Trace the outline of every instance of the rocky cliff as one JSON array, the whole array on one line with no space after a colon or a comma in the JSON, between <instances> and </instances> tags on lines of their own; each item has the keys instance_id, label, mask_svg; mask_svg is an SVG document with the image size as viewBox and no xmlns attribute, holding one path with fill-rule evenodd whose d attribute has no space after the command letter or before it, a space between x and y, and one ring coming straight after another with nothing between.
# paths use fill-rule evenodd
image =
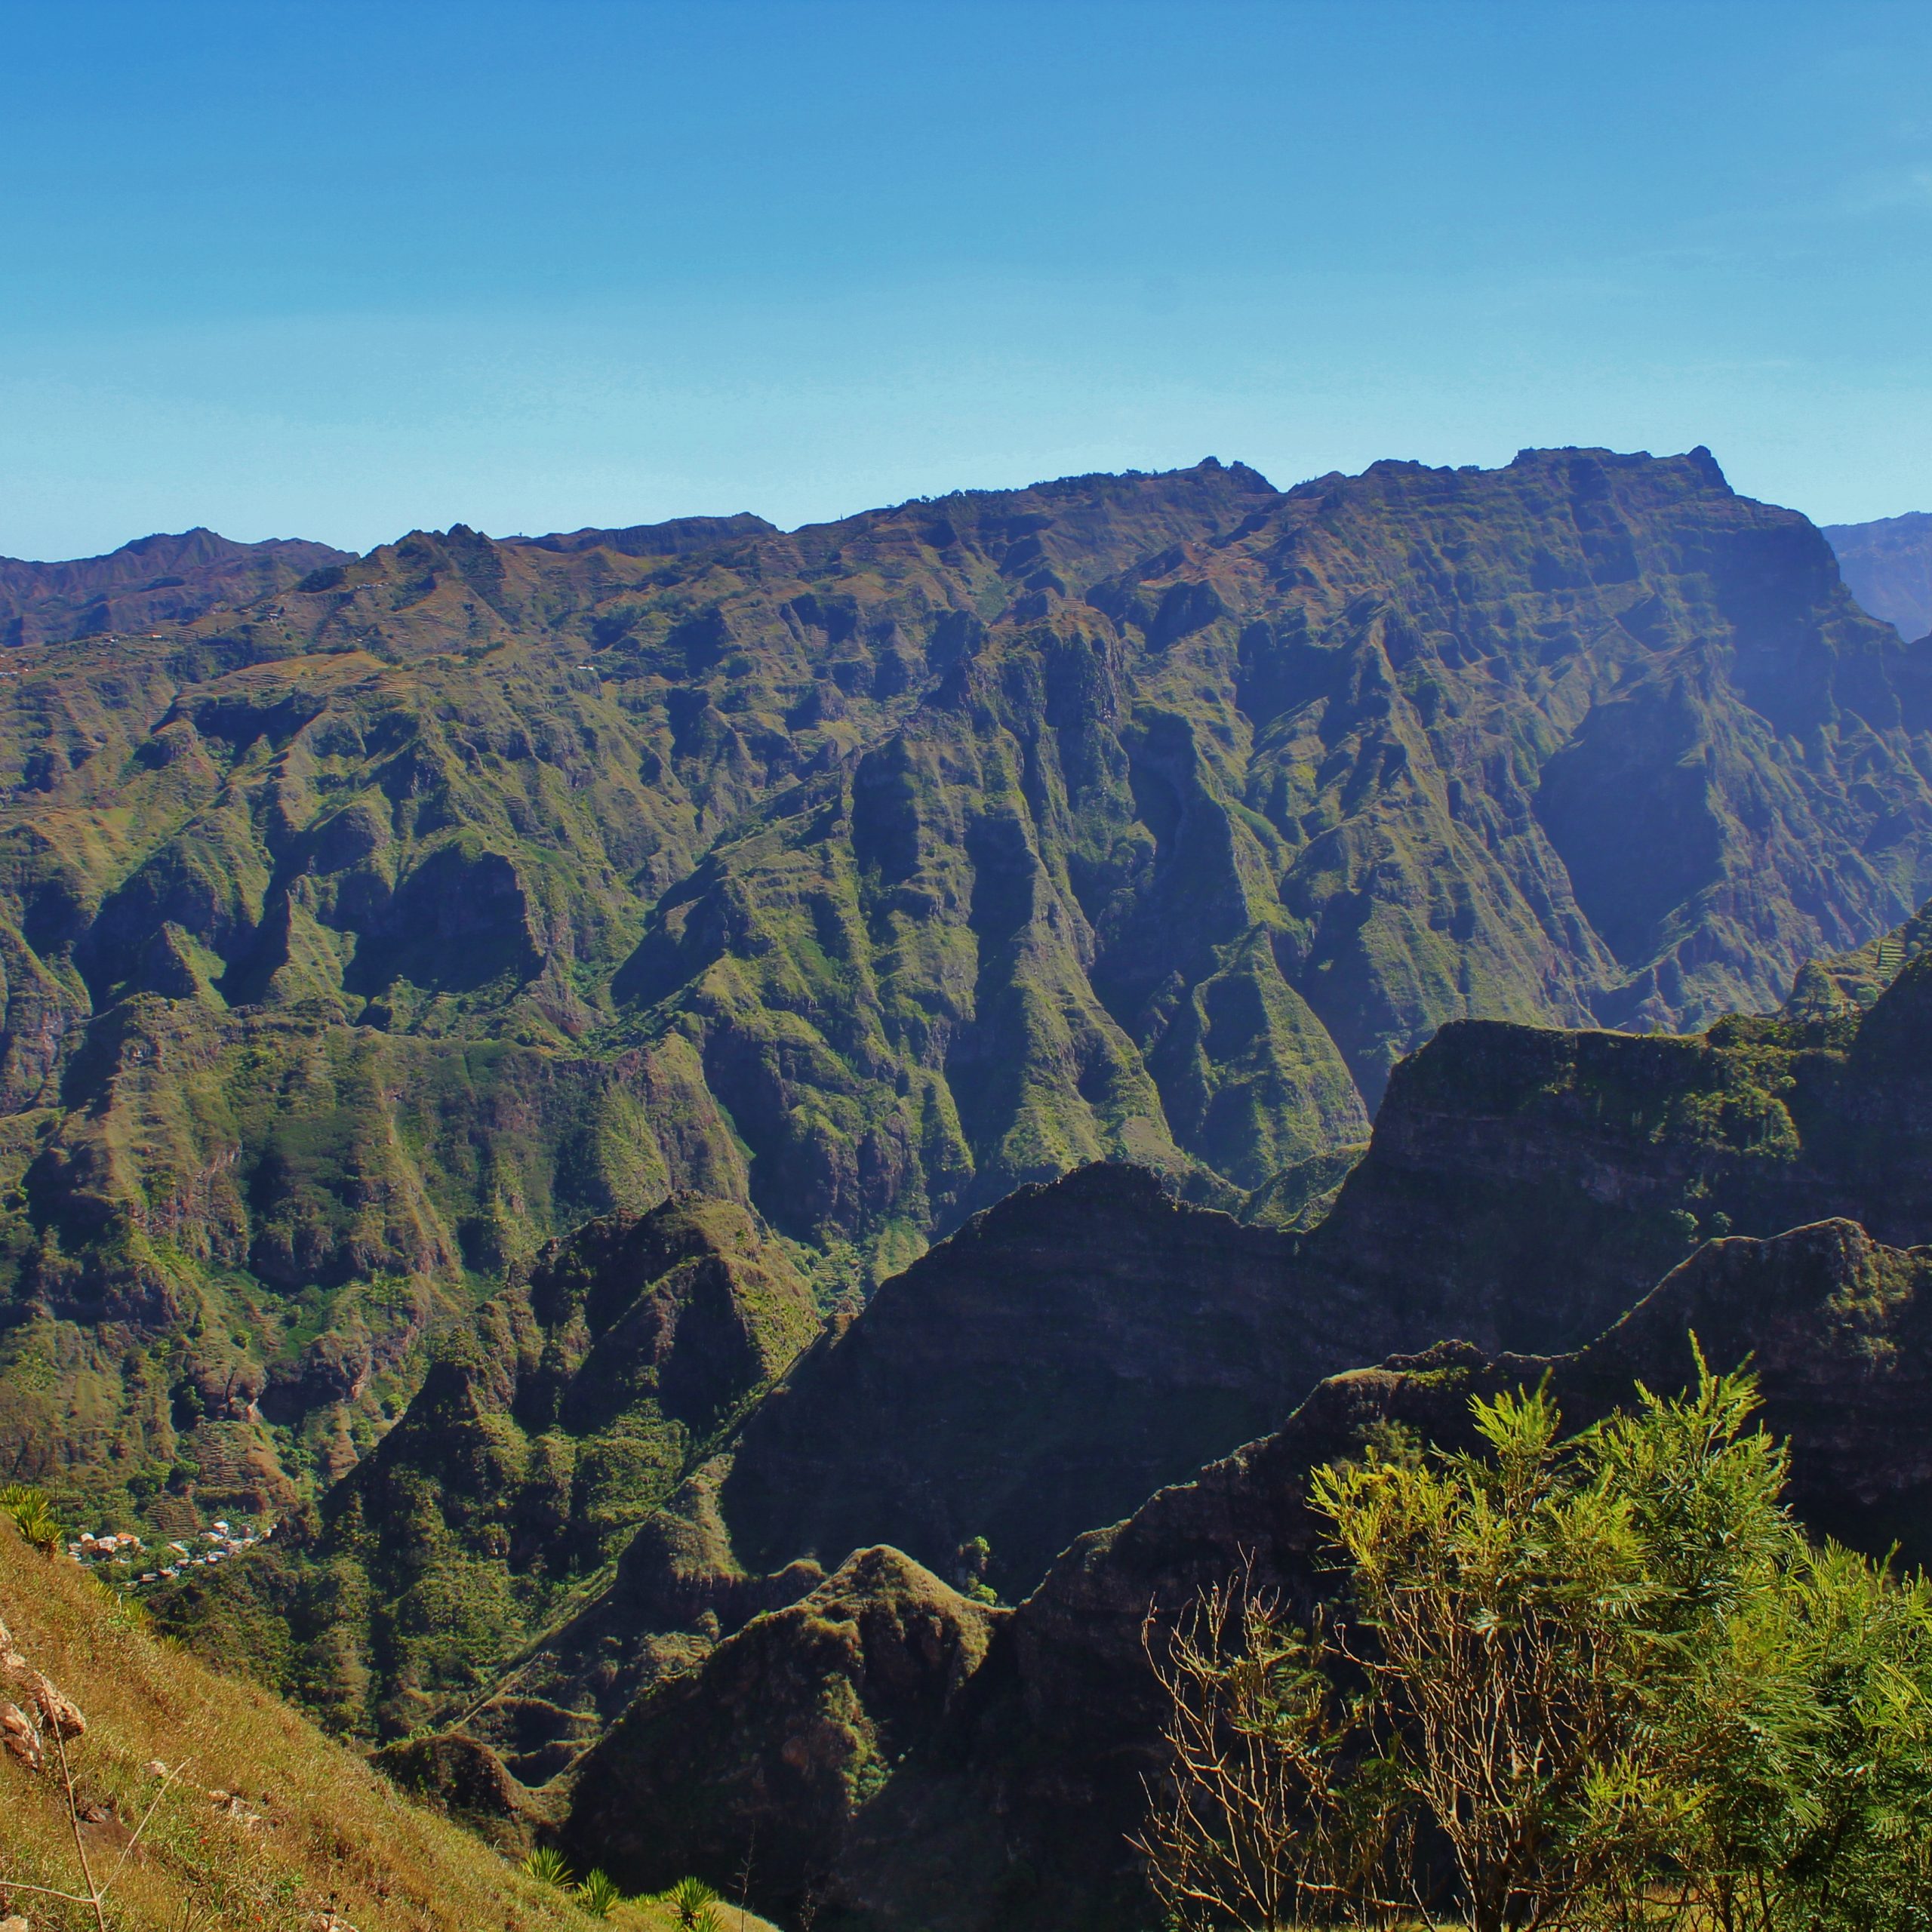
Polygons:
<instances>
[{"instance_id":1,"label":"rocky cliff","mask_svg":"<svg viewBox=\"0 0 1932 1932\"><path fill-rule=\"evenodd\" d=\"M1279 1430L1148 1500L1127 1521L1080 1538L992 1637L984 1662L886 1774L849 1794L828 1860L810 1875L852 1926L984 1932L995 1926L1117 1927L1153 1922L1127 1841L1145 1802L1142 1777L1158 1773L1158 1699L1142 1647L1143 1620L1179 1612L1200 1586L1251 1564L1257 1582L1305 1604L1334 1586L1304 1496L1311 1468L1357 1450L1367 1431L1393 1421L1444 1444L1466 1443L1469 1396L1550 1380L1568 1420L1580 1425L1632 1397L1635 1383L1672 1390L1694 1374L1693 1332L1714 1363L1751 1362L1762 1380L1765 1425L1792 1441L1793 1501L1810 1526L1881 1552L1897 1540L1909 1561L1932 1552L1932 1251L1887 1248L1853 1223L1832 1220L1762 1241L1737 1236L1706 1244L1596 1341L1568 1355L1497 1355L1460 1342L1329 1379ZM686 1769L675 1810L651 1840L652 1869L685 1863L721 1872L740 1860L764 1815L731 1746L740 1727L707 1668L641 1703L637 1718L584 1762L568 1831L583 1848L630 1842L629 1792L655 1791L671 1764ZM776 1617L763 1617L740 1638L774 1681L803 1672L785 1708L808 1707L845 1676L843 1662L827 1667ZM642 1767L628 1754L674 1708L682 1720L676 1746ZM779 1908L795 1907L804 1880L797 1866L777 1866L761 1895Z\"/></svg>"},{"instance_id":2,"label":"rocky cliff","mask_svg":"<svg viewBox=\"0 0 1932 1932\"><path fill-rule=\"evenodd\" d=\"M856 1549L889 1543L955 1584L1023 1597L1075 1537L1279 1423L1325 1374L1448 1337L1494 1352L1572 1348L1604 1329L1706 1237L1774 1234L1795 1221L1847 1216L1901 1245L1932 1239L1932 1122L1924 1070L1932 1063L1932 956L1921 950L1924 915L1870 948L1808 968L1784 1014L1722 1022L1704 1036L1662 1038L1459 1023L1397 1069L1369 1148L1324 1218L1302 1233L1252 1226L1179 1198L1150 1171L1100 1164L1010 1197L879 1287L862 1310L850 1303L734 1427L682 1436L631 1516L614 1574L597 1579L589 1553L573 1573L585 1583L514 1657L515 1678L471 1721L533 1782L549 1775L651 1682L688 1666L751 1618L803 1596ZM414 1601L417 1646L441 1662L411 1681L427 1702L332 1706L340 1717L400 1728L425 1709L448 1717L503 1658L500 1619L475 1620L468 1600L496 1601L531 1564L513 1540L493 1553L472 1539L466 1561L482 1564L467 1590ZM414 1506L381 1472L460 1465L464 1451L438 1371L374 1458L331 1497L377 1549L424 1543ZM380 1603L402 1587L366 1570ZM531 1429L528 1389L509 1406Z\"/></svg>"},{"instance_id":3,"label":"rocky cliff","mask_svg":"<svg viewBox=\"0 0 1932 1932\"><path fill-rule=\"evenodd\" d=\"M1785 1015L1722 1021L1706 1035L1672 1038L1458 1022L1397 1069L1368 1148L1318 1224L1299 1235L1248 1226L1171 1198L1146 1172L1100 1166L1009 1198L881 1287L857 1318L833 1324L712 1463L648 1523L623 1577L631 1628L686 1627L708 1609L729 1618L743 1581L807 1559L829 1568L860 1545L891 1541L946 1574L969 1542L984 1539L981 1573L1010 1595L1026 1592L1077 1528L1121 1514L1143 1495L1284 1414L1327 1372L1447 1336L1500 1351L1574 1347L1608 1325L1705 1237L1777 1232L1798 1221L1844 1216L1901 1245L1932 1240L1932 958L1918 949L1922 916L1866 954L1821 961Z\"/></svg>"}]
</instances>

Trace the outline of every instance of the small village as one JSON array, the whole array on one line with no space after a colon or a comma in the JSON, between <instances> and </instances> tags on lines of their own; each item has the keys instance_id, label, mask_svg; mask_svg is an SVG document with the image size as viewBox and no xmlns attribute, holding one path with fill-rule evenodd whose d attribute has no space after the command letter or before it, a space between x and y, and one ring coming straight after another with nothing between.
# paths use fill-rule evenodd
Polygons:
<instances>
[{"instance_id":1,"label":"small village","mask_svg":"<svg viewBox=\"0 0 1932 1932\"><path fill-rule=\"evenodd\" d=\"M253 1526L245 1523L238 1527L223 1519L216 1519L205 1530L189 1533L188 1540L171 1540L162 1547L163 1561L155 1567L114 1580L132 1588L177 1578L189 1568L214 1564L254 1546L262 1539ZM68 1555L88 1566L130 1570L149 1555L142 1538L131 1533L83 1533L66 1545Z\"/></svg>"}]
</instances>

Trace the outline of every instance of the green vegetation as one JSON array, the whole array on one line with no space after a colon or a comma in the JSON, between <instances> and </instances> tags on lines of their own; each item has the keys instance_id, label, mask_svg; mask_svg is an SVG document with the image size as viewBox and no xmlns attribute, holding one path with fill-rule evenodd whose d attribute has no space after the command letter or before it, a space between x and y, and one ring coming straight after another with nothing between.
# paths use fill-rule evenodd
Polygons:
<instances>
[{"instance_id":1,"label":"green vegetation","mask_svg":"<svg viewBox=\"0 0 1932 1932\"><path fill-rule=\"evenodd\" d=\"M539 1846L528 1854L521 1862L521 1870L536 1883L566 1890L574 1884L573 1876L563 1857L552 1847Z\"/></svg>"},{"instance_id":2,"label":"green vegetation","mask_svg":"<svg viewBox=\"0 0 1932 1932\"><path fill-rule=\"evenodd\" d=\"M699 1668L666 1676L648 1690L563 1781L570 1807L559 1828L563 1849L583 1860L595 1856L626 1884L672 1888L661 1894L686 1923L699 1924L716 1898L694 1872L791 1915L809 1898L823 1898L847 1844L861 1837L897 1767L934 1740L955 1696L982 1662L1005 1611L974 1604L894 1549L860 1550L803 1599L754 1619L721 1643Z\"/></svg>"},{"instance_id":3,"label":"green vegetation","mask_svg":"<svg viewBox=\"0 0 1932 1932\"><path fill-rule=\"evenodd\" d=\"M599 1920L608 1918L614 1907L625 1902L625 1894L606 1872L594 1868L574 1889L576 1900L589 1915Z\"/></svg>"},{"instance_id":4,"label":"green vegetation","mask_svg":"<svg viewBox=\"0 0 1932 1932\"><path fill-rule=\"evenodd\" d=\"M742 1207L685 1198L634 1220L598 1220L543 1253L521 1282L478 1310L472 1330L444 1337L422 1387L401 1420L290 1537L239 1561L194 1574L155 1597L156 1619L231 1664L240 1663L337 1728L396 1738L467 1711L479 1736L494 1735L485 1697L503 1672L518 1669L518 1712L545 1688L517 1654L600 1581L638 1524L667 1496L741 1408L785 1369L820 1326L810 1285Z\"/></svg>"},{"instance_id":5,"label":"green vegetation","mask_svg":"<svg viewBox=\"0 0 1932 1932\"><path fill-rule=\"evenodd\" d=\"M343 1922L366 1932L434 1932L451 1925L522 1925L527 1932L582 1932L584 1915L566 1898L531 1886L503 1859L467 1832L405 1801L354 1754L331 1742L269 1694L208 1668L151 1632L67 1561L43 1561L0 1518L0 1619L27 1672L45 1674L72 1710L57 1749L52 1723L40 1722L44 1765L36 1770L18 1752L0 1749L0 1890L39 1932L97 1932L91 1892L104 1892L108 1925L137 1932L251 1932ZM0 1662L0 1703L35 1701Z\"/></svg>"},{"instance_id":6,"label":"green vegetation","mask_svg":"<svg viewBox=\"0 0 1932 1932\"><path fill-rule=\"evenodd\" d=\"M1420 1907L1464 1915L1475 1932L1540 1926L1866 1932L1921 1924L1932 1905L1932 1590L1837 1546L1810 1545L1780 1501L1787 1453L1748 1422L1756 1396L1749 1377L1710 1375L1682 1399L1651 1397L1568 1438L1545 1392L1473 1401L1477 1451L1442 1453L1387 1434L1361 1459L1316 1469L1309 1497L1343 1569L1343 1598L1309 1630L1294 1628L1278 1598L1235 1577L1208 1591L1166 1647L1149 1638L1168 1700L1171 1780L1143 1838L1152 1880L1178 1924L1198 1928L1400 1921Z\"/></svg>"},{"instance_id":7,"label":"green vegetation","mask_svg":"<svg viewBox=\"0 0 1932 1932\"><path fill-rule=\"evenodd\" d=\"M49 1555L58 1546L62 1533L60 1525L48 1498L42 1491L26 1485L9 1484L0 1488L0 1512L9 1518L23 1543Z\"/></svg>"},{"instance_id":8,"label":"green vegetation","mask_svg":"<svg viewBox=\"0 0 1932 1932\"><path fill-rule=\"evenodd\" d=\"M657 1895L657 1901L668 1907L675 1915L677 1924L686 1932L715 1932L720 1923L716 1908L721 1902L718 1894L699 1878L688 1876Z\"/></svg>"}]
</instances>

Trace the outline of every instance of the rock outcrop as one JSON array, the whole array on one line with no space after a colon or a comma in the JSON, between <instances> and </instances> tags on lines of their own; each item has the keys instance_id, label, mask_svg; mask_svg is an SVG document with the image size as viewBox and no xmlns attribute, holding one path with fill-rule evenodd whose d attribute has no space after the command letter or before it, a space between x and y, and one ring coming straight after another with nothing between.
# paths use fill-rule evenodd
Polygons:
<instances>
[{"instance_id":1,"label":"rock outcrop","mask_svg":"<svg viewBox=\"0 0 1932 1932\"><path fill-rule=\"evenodd\" d=\"M1456 1342L1327 1379L1278 1430L1150 1498L1124 1522L1080 1537L992 1635L983 1664L948 1699L944 1722L921 1734L826 1844L836 1847L812 1876L861 1925L933 1932L991 1932L994 1927L1117 1927L1152 1922L1128 1841L1159 1763L1159 1701L1142 1645L1145 1620L1177 1615L1202 1586L1251 1565L1257 1583L1306 1606L1335 1583L1305 1495L1311 1469L1357 1451L1367 1432L1393 1421L1443 1445L1469 1444L1469 1398L1549 1380L1568 1422L1580 1426L1632 1397L1635 1383L1671 1391L1695 1375L1692 1334L1715 1365L1749 1362L1761 1379L1764 1425L1792 1443L1792 1500L1809 1525L1881 1553L1897 1542L1908 1562L1932 1557L1932 1251L1887 1248L1851 1223L1828 1220L1765 1241L1736 1236L1706 1244L1587 1348L1558 1357L1499 1354ZM674 1679L638 1708L659 1715L586 1759L569 1829L585 1857L637 1841L675 1765L680 1816L731 1820L737 1838L672 1837L701 1872L724 1874L755 1807L733 1747L743 1712L699 1687L735 1644L758 1657L759 1682L787 1684L786 1709L836 1695L846 1666L824 1662L791 1612L759 1618L694 1676ZM770 1876L774 1905L796 1899L797 1867Z\"/></svg>"},{"instance_id":2,"label":"rock outcrop","mask_svg":"<svg viewBox=\"0 0 1932 1932\"><path fill-rule=\"evenodd\" d=\"M654 1688L574 1770L562 1843L582 1863L600 1863L628 1888L660 1887L692 1871L740 1875L753 1897L795 1908L807 1896L826 1894L851 1841L866 1835L868 1808L901 1762L937 1737L962 1686L980 1666L993 1632L1008 1613L968 1600L895 1549L878 1546L857 1552L801 1601L758 1618L719 1647L699 1669Z\"/></svg>"}]
</instances>

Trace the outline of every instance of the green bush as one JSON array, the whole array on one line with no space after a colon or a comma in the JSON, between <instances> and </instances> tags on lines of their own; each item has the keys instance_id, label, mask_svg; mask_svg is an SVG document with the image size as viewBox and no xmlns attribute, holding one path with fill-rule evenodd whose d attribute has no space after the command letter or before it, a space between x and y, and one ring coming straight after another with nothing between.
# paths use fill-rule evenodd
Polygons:
<instances>
[{"instance_id":1,"label":"green bush","mask_svg":"<svg viewBox=\"0 0 1932 1932\"><path fill-rule=\"evenodd\" d=\"M702 1879L688 1876L658 1895L655 1902L669 1906L685 1932L712 1932L719 1922L715 1909L720 1896Z\"/></svg>"},{"instance_id":2,"label":"green bush","mask_svg":"<svg viewBox=\"0 0 1932 1932\"><path fill-rule=\"evenodd\" d=\"M1481 1932L1560 1924L1571 1932L1907 1932L1932 1920L1932 1588L1837 1546L1810 1545L1783 1502L1786 1452L1751 1421L1757 1398L1749 1377L1711 1376L1701 1363L1696 1392L1677 1401L1652 1396L1567 1438L1545 1392L1472 1403L1478 1451L1444 1454L1390 1432L1355 1459L1315 1470L1309 1500L1347 1581L1341 1607L1297 1629L1272 1594L1242 1574L1208 1591L1152 1659L1168 1692L1171 1779L1141 1840L1155 1890L1186 1932L1227 1925L1373 1922L1438 1872L1449 1881L1430 1906Z\"/></svg>"}]
</instances>

